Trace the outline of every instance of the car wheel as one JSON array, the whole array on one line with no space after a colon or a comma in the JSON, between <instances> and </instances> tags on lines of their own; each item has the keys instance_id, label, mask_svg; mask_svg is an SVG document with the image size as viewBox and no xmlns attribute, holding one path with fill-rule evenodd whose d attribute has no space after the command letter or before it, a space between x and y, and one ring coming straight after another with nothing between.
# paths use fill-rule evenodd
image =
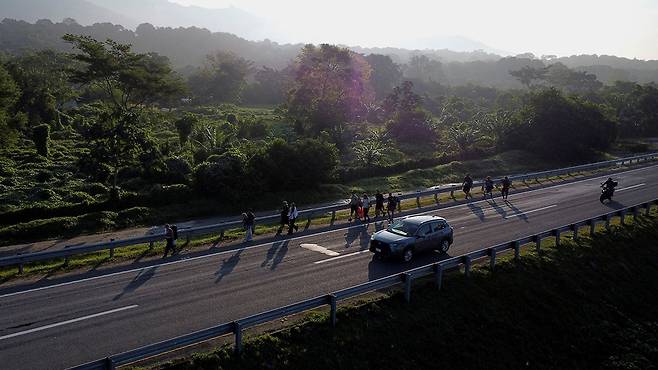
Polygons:
<instances>
[{"instance_id":1,"label":"car wheel","mask_svg":"<svg viewBox=\"0 0 658 370\"><path fill-rule=\"evenodd\" d=\"M414 253L413 248L406 248L403 252L402 258L404 262L409 262L412 260L413 256Z\"/></svg>"},{"instance_id":2,"label":"car wheel","mask_svg":"<svg viewBox=\"0 0 658 370\"><path fill-rule=\"evenodd\" d=\"M448 249L449 251L450 244L448 240L446 239L444 239L441 243L439 248L442 253L447 253Z\"/></svg>"}]
</instances>

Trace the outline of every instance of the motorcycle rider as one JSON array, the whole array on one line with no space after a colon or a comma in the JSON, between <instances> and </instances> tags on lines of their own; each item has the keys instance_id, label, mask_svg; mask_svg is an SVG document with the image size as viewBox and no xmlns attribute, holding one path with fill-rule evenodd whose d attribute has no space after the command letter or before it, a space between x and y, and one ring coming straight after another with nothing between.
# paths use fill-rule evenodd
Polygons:
<instances>
[{"instance_id":1,"label":"motorcycle rider","mask_svg":"<svg viewBox=\"0 0 658 370\"><path fill-rule=\"evenodd\" d=\"M610 177L605 182L601 183L601 189L602 187L605 193L609 193L609 199L611 199L614 192L615 187L619 184L615 181ZM603 202L603 198L601 198L601 202Z\"/></svg>"}]
</instances>

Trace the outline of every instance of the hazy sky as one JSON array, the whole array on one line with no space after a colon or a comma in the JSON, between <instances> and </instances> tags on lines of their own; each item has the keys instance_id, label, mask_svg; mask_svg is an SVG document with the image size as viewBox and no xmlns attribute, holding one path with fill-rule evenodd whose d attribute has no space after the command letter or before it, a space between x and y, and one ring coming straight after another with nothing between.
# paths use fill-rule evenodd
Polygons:
<instances>
[{"instance_id":1,"label":"hazy sky","mask_svg":"<svg viewBox=\"0 0 658 370\"><path fill-rule=\"evenodd\" d=\"M543 54L569 55L576 54L607 54L644 59L658 59L658 0L426 0L389 1L385 0L335 0L331 1L295 0L169 0L181 4L220 8L235 6L267 20L278 30L271 39L282 42L324 42L366 46L392 46L417 45L434 36L463 36L512 53L531 52L539 56Z\"/></svg>"}]
</instances>

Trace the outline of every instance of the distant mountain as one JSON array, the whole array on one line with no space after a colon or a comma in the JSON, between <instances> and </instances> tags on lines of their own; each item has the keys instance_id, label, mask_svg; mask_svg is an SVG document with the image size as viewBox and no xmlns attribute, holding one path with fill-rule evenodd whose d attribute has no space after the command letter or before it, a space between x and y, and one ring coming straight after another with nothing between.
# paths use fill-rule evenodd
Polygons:
<instances>
[{"instance_id":1,"label":"distant mountain","mask_svg":"<svg viewBox=\"0 0 658 370\"><path fill-rule=\"evenodd\" d=\"M406 47L420 49L433 49L437 50L441 49L445 49L458 52L468 52L480 50L487 53L505 56L510 55L513 53L493 48L481 42L457 35L450 36L440 35L430 37L423 37L407 41L404 43Z\"/></svg>"},{"instance_id":2,"label":"distant mountain","mask_svg":"<svg viewBox=\"0 0 658 370\"><path fill-rule=\"evenodd\" d=\"M250 40L262 40L268 38L266 21L238 8L232 7L221 9L211 9L193 6L185 6L164 0L86 0L86 1L121 14L131 15L139 19L139 23L149 23L156 26L169 27L198 27L217 32L228 32ZM136 24L128 27L134 29Z\"/></svg>"},{"instance_id":3,"label":"distant mountain","mask_svg":"<svg viewBox=\"0 0 658 370\"><path fill-rule=\"evenodd\" d=\"M110 22L117 24L121 24L127 27L135 27L139 22L133 18L98 5L85 0L0 0L0 19L6 18L26 21L32 23L42 19L48 19L56 22L61 21L67 18L72 18L81 24L90 25L96 23Z\"/></svg>"}]
</instances>

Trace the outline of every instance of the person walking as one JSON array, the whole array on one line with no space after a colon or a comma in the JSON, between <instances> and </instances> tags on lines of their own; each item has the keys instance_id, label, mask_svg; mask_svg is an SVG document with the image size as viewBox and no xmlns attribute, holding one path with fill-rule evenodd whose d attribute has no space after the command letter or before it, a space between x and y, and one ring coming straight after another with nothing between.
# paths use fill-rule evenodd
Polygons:
<instances>
[{"instance_id":1,"label":"person walking","mask_svg":"<svg viewBox=\"0 0 658 370\"><path fill-rule=\"evenodd\" d=\"M389 221L389 222L393 222L394 214L397 207L397 198L393 196L391 192L389 192L389 195L387 199L387 217Z\"/></svg>"},{"instance_id":2,"label":"person walking","mask_svg":"<svg viewBox=\"0 0 658 370\"><path fill-rule=\"evenodd\" d=\"M288 235L292 235L293 233L293 228L295 232L296 231L298 230L298 226L295 224L296 220L299 215L299 213L296 206L294 202L290 204L290 206L288 216L289 223L288 234Z\"/></svg>"},{"instance_id":3,"label":"person walking","mask_svg":"<svg viewBox=\"0 0 658 370\"><path fill-rule=\"evenodd\" d=\"M360 200L358 196L357 196L355 192L353 192L350 201L350 216L348 222L351 222L353 217L358 217L358 209Z\"/></svg>"},{"instance_id":4,"label":"person walking","mask_svg":"<svg viewBox=\"0 0 658 370\"><path fill-rule=\"evenodd\" d=\"M462 186L462 189L465 194L465 197L466 201L469 197L472 198L474 197L470 194L473 184L473 180L470 176L470 174L467 174L464 178Z\"/></svg>"},{"instance_id":5,"label":"person walking","mask_svg":"<svg viewBox=\"0 0 658 370\"><path fill-rule=\"evenodd\" d=\"M255 216L250 209L247 213L242 213L243 219L243 224L245 231L245 237L244 241L249 242L253 240L254 229L255 225Z\"/></svg>"},{"instance_id":6,"label":"person walking","mask_svg":"<svg viewBox=\"0 0 658 370\"><path fill-rule=\"evenodd\" d=\"M493 193L494 183L490 176L487 176L484 182L482 187L484 192L484 197L482 198L486 200L487 194L493 199Z\"/></svg>"},{"instance_id":7,"label":"person walking","mask_svg":"<svg viewBox=\"0 0 658 370\"><path fill-rule=\"evenodd\" d=\"M507 201L511 185L511 181L509 180L508 176L505 176L503 180L501 182L501 192L502 198L506 201Z\"/></svg>"},{"instance_id":8,"label":"person walking","mask_svg":"<svg viewBox=\"0 0 658 370\"><path fill-rule=\"evenodd\" d=\"M365 192L363 195L362 201L363 217L363 221L369 223L370 221L369 212L370 206L370 202L371 202L369 197Z\"/></svg>"},{"instance_id":9,"label":"person walking","mask_svg":"<svg viewBox=\"0 0 658 370\"><path fill-rule=\"evenodd\" d=\"M289 215L289 208L290 208L287 202L288 201L283 201L282 210L281 208L280 217L280 226L278 230L277 231L276 235L281 235L281 232L282 234L284 228L288 226L289 222L288 213Z\"/></svg>"},{"instance_id":10,"label":"person walking","mask_svg":"<svg viewBox=\"0 0 658 370\"><path fill-rule=\"evenodd\" d=\"M375 196L375 217L378 218L384 215L384 196L378 189Z\"/></svg>"},{"instance_id":11,"label":"person walking","mask_svg":"<svg viewBox=\"0 0 658 370\"><path fill-rule=\"evenodd\" d=\"M166 258L168 254L168 253L171 249L172 256L174 255L175 251L175 237L174 232L170 225L166 223L165 228L165 236L166 244L163 257L161 258Z\"/></svg>"}]
</instances>

